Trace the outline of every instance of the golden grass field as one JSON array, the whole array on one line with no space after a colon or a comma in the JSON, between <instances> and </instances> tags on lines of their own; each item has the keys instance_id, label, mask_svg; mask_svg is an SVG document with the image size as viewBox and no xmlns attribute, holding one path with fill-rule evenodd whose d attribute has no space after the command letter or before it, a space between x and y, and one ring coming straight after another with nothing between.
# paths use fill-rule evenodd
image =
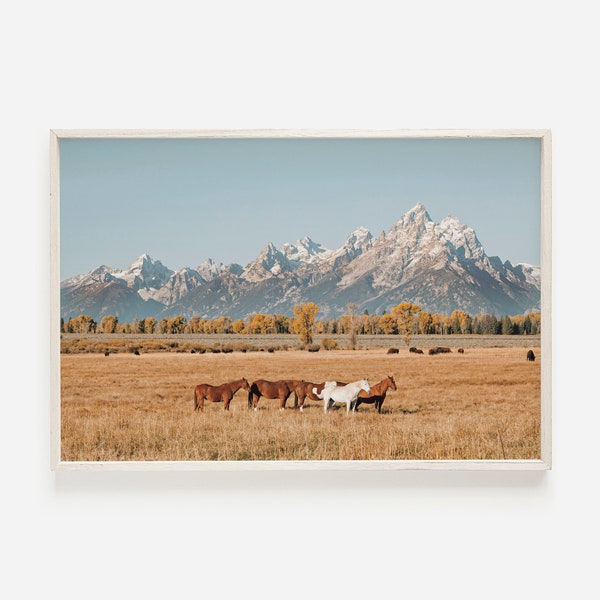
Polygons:
<instances>
[{"instance_id":1,"label":"golden grass field","mask_svg":"<svg viewBox=\"0 0 600 600\"><path fill-rule=\"evenodd\" d=\"M431 356L410 354L405 347L397 354L387 354L385 348L308 353L300 350L221 354L199 354L164 352L133 354L61 354L61 461L319 460L397 460L540 459L540 347L533 346L538 360L527 363L525 347L466 348L465 354L452 353ZM335 379L351 382L367 376L372 385L392 374L399 389L388 392L381 415L370 405L362 405L355 414L346 415L345 407L324 414L322 403L307 401L303 412L293 408L293 396L288 402L286 411L279 411L278 400L260 399L257 412L247 408L247 392L240 390L233 398L230 411L224 412L222 403L207 403L203 412L193 411L193 387L199 383L218 384L245 376L250 383L255 379L302 379L315 382Z\"/></svg>"}]
</instances>

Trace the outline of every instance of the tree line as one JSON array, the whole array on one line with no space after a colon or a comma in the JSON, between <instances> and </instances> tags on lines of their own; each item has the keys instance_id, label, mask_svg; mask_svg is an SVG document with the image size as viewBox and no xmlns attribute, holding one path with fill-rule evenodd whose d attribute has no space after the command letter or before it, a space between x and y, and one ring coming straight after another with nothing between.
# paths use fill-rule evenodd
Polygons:
<instances>
[{"instance_id":1,"label":"tree line","mask_svg":"<svg viewBox=\"0 0 600 600\"><path fill-rule=\"evenodd\" d=\"M357 305L351 302L347 306L347 314L337 317L316 319L319 308L314 302L294 306L294 317L278 314L254 314L245 319L233 319L227 316L210 319L200 318L197 314L188 319L181 315L158 320L153 317L122 322L114 315L103 316L98 323L88 315L81 315L66 320L61 317L61 332L68 333L180 334L184 333L199 334L298 334L303 343L310 344L314 334L350 335L351 344L357 335L376 335L385 334L400 335L407 344L412 335L421 334L438 335L467 334L503 335L534 335L541 332L541 312L531 312L524 315L506 315L499 317L492 314L479 314L472 316L461 310L455 310L449 315L426 312L415 304L403 302L381 315L371 314L366 310L361 314L357 314Z\"/></svg>"}]
</instances>

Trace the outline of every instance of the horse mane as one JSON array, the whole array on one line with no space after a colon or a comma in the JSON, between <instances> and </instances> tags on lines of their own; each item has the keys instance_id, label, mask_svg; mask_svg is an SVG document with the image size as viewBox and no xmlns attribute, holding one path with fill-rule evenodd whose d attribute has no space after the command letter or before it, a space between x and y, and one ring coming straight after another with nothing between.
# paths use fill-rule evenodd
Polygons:
<instances>
[{"instance_id":1,"label":"horse mane","mask_svg":"<svg viewBox=\"0 0 600 600\"><path fill-rule=\"evenodd\" d=\"M371 388L371 394L369 395L380 395L384 393L383 391L385 383L389 380L395 384L395 380L394 380L393 376L388 376L383 379L377 383L372 385ZM386 390L387 392L387 387Z\"/></svg>"}]
</instances>

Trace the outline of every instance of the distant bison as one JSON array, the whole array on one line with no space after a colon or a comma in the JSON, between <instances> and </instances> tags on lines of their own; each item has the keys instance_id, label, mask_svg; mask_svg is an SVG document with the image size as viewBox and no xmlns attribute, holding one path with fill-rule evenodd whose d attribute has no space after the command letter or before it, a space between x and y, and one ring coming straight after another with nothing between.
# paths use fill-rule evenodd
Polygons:
<instances>
[{"instance_id":1,"label":"distant bison","mask_svg":"<svg viewBox=\"0 0 600 600\"><path fill-rule=\"evenodd\" d=\"M416 349L415 348L414 353L419 354L423 354L423 350L421 349Z\"/></svg>"},{"instance_id":2,"label":"distant bison","mask_svg":"<svg viewBox=\"0 0 600 600\"><path fill-rule=\"evenodd\" d=\"M535 361L535 355L533 351L532 350L528 350L526 358L527 358L527 361Z\"/></svg>"},{"instance_id":3,"label":"distant bison","mask_svg":"<svg viewBox=\"0 0 600 600\"><path fill-rule=\"evenodd\" d=\"M417 349L416 347L410 347L409 350L409 352L414 353L416 353Z\"/></svg>"},{"instance_id":4,"label":"distant bison","mask_svg":"<svg viewBox=\"0 0 600 600\"><path fill-rule=\"evenodd\" d=\"M110 354L109 350L108 352L107 350L104 354L104 356L109 356Z\"/></svg>"},{"instance_id":5,"label":"distant bison","mask_svg":"<svg viewBox=\"0 0 600 600\"><path fill-rule=\"evenodd\" d=\"M390 348L387 350L387 354L395 354L399 353L399 349L397 348ZM412 350L413 349L409 350L412 351Z\"/></svg>"},{"instance_id":6,"label":"distant bison","mask_svg":"<svg viewBox=\"0 0 600 600\"><path fill-rule=\"evenodd\" d=\"M465 350L464 352L464 348L458 348L457 351L459 353L464 354Z\"/></svg>"},{"instance_id":7,"label":"distant bison","mask_svg":"<svg viewBox=\"0 0 600 600\"><path fill-rule=\"evenodd\" d=\"M441 353L447 353L451 352L451 349L447 347L435 347L429 349L429 355L433 355Z\"/></svg>"}]
</instances>

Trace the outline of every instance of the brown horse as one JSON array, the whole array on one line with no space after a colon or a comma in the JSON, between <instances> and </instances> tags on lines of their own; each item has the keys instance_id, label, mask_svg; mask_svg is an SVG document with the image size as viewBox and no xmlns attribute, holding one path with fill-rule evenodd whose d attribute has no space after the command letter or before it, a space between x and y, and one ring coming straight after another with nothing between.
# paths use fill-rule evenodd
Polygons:
<instances>
[{"instance_id":1,"label":"brown horse","mask_svg":"<svg viewBox=\"0 0 600 600\"><path fill-rule=\"evenodd\" d=\"M378 413L381 413L381 408L386 396L387 390L391 388L393 390L397 389L393 376L389 376L378 383L372 386L369 394L361 390L357 399L354 405L354 410L356 410L360 404L364 403L371 404L375 404Z\"/></svg>"},{"instance_id":2,"label":"brown horse","mask_svg":"<svg viewBox=\"0 0 600 600\"><path fill-rule=\"evenodd\" d=\"M317 402L321 402L321 399L318 398L313 391L315 387L317 394L321 394L326 382L316 383L301 381L295 389L295 407L299 407L302 412L304 403L307 398ZM346 383L336 381L336 386L344 386Z\"/></svg>"},{"instance_id":3,"label":"brown horse","mask_svg":"<svg viewBox=\"0 0 600 600\"><path fill-rule=\"evenodd\" d=\"M288 380L270 381L261 379L253 382L249 389L248 396L248 407L256 410L258 402L261 396L270 399L279 399L280 405L280 410L284 410L286 402L290 395L301 382L297 380Z\"/></svg>"},{"instance_id":4,"label":"brown horse","mask_svg":"<svg viewBox=\"0 0 600 600\"><path fill-rule=\"evenodd\" d=\"M195 411L203 411L205 399L212 402L224 402L224 410L229 410L230 403L235 393L240 389L249 390L250 386L247 379L243 378L238 380L215 386L208 384L200 384L195 387L194 394L194 407Z\"/></svg>"}]
</instances>

